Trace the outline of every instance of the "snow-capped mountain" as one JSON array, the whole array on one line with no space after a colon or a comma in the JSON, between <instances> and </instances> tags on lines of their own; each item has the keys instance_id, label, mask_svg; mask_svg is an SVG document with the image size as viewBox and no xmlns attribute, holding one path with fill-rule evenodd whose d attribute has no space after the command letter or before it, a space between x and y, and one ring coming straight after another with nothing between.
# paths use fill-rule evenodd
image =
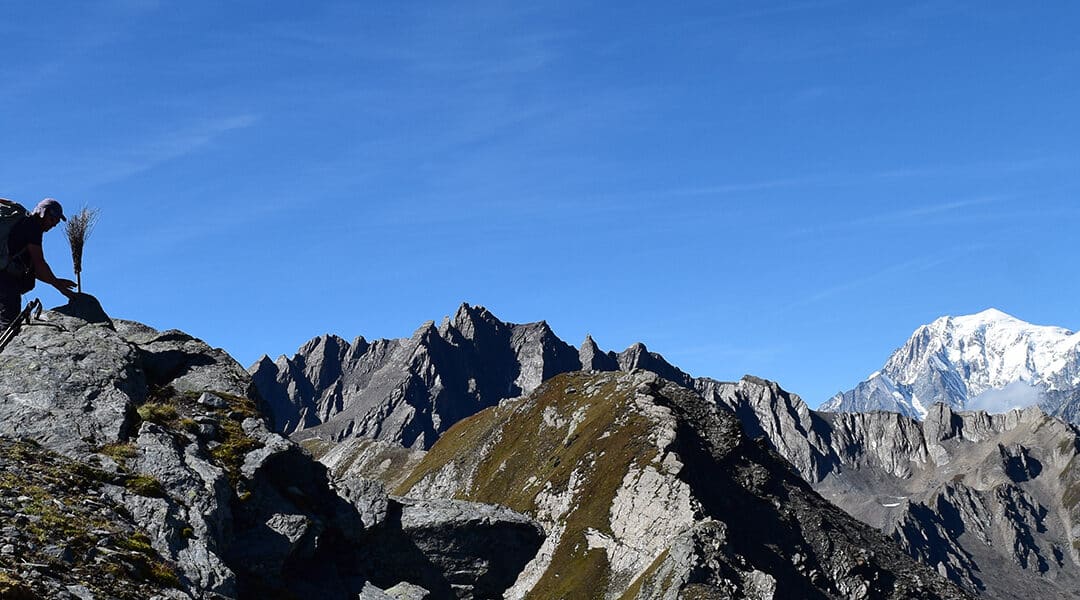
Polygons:
<instances>
[{"instance_id":1,"label":"snow-capped mountain","mask_svg":"<svg viewBox=\"0 0 1080 600\"><path fill-rule=\"evenodd\" d=\"M943 402L956 409L978 409L997 412L1038 403L1046 412L1075 421L1080 414L1080 334L1058 327L1033 325L995 309L989 309L976 314L956 317L945 316L918 328L907 342L890 357L883 368L848 392L838 394L820 406L820 411L843 412L887 410L923 419L932 403Z\"/></svg>"}]
</instances>

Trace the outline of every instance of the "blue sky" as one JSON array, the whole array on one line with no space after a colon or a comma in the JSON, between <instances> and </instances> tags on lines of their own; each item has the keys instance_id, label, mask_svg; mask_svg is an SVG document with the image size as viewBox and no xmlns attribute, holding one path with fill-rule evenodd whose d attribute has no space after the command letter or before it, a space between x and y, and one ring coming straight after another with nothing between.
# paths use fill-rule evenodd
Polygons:
<instances>
[{"instance_id":1,"label":"blue sky","mask_svg":"<svg viewBox=\"0 0 1080 600\"><path fill-rule=\"evenodd\" d=\"M0 31L1 196L29 203L56 196L71 212L86 204L101 210L101 220L86 249L84 284L113 316L188 331L250 364L263 354L290 354L315 334L400 338L468 301L516 323L547 319L557 334L576 346L588 332L607 350L642 341L693 375L733 380L747 372L776 380L814 405L876 370L917 326L944 314L966 314L992 306L1035 323L1080 327L1075 259L1080 217L1080 46L1075 44L1080 8L1069 2L687 2L681 3L509 2L114 2L5 2ZM46 255L61 276L70 275L69 251L60 231L46 238ZM63 299L47 285L38 288L47 306Z\"/></svg>"}]
</instances>

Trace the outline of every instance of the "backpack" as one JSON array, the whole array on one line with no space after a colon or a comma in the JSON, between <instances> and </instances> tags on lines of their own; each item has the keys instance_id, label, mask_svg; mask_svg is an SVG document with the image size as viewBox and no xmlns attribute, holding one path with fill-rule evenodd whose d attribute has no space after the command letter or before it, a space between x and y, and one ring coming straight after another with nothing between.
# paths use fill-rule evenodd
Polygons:
<instances>
[{"instance_id":1,"label":"backpack","mask_svg":"<svg viewBox=\"0 0 1080 600\"><path fill-rule=\"evenodd\" d=\"M0 271L6 270L11 262L11 256L9 256L8 239L13 228L21 221L28 216L27 210L21 205L13 201L0 198Z\"/></svg>"}]
</instances>

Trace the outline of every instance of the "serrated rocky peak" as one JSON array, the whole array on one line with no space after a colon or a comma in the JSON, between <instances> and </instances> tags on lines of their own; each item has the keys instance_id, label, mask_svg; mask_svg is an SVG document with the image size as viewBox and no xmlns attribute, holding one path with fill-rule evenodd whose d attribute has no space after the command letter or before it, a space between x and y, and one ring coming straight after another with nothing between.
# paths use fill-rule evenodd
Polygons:
<instances>
[{"instance_id":1,"label":"serrated rocky peak","mask_svg":"<svg viewBox=\"0 0 1080 600\"><path fill-rule=\"evenodd\" d=\"M668 380L676 383L685 387L692 387L692 378L666 361L661 355L649 351L644 343L638 342L617 355L620 370L629 371L640 369L655 373Z\"/></svg>"},{"instance_id":2,"label":"serrated rocky peak","mask_svg":"<svg viewBox=\"0 0 1080 600\"><path fill-rule=\"evenodd\" d=\"M614 371L619 369L619 364L617 356L612 352L605 352L601 350L591 336L587 335L581 345L579 352L579 361L583 370L592 371Z\"/></svg>"},{"instance_id":3,"label":"serrated rocky peak","mask_svg":"<svg viewBox=\"0 0 1080 600\"><path fill-rule=\"evenodd\" d=\"M1080 434L1075 426L1051 417L1036 406L995 415L979 411L956 411L943 403L930 406L923 421L888 412L858 413L820 413L809 410L801 399L764 380L748 377L737 383L697 382L704 394L737 416L749 434L760 436L789 461L820 494L859 519L885 531L914 557L983 598L1077 598L1080 584L1080 484Z\"/></svg>"},{"instance_id":4,"label":"serrated rocky peak","mask_svg":"<svg viewBox=\"0 0 1080 600\"><path fill-rule=\"evenodd\" d=\"M1003 411L1012 408L1038 404L1051 414L1073 419L1080 390L1080 335L1060 327L1032 325L995 309L989 309L977 314L957 317L942 317L917 329L908 341L890 356L883 368L850 391L839 394L819 407L825 411L853 411L888 410L916 418L924 418L930 405L940 401L955 409L972 408Z\"/></svg>"},{"instance_id":5,"label":"serrated rocky peak","mask_svg":"<svg viewBox=\"0 0 1080 600\"><path fill-rule=\"evenodd\" d=\"M968 596L907 556L881 534L824 501L781 458L746 436L733 416L695 392L644 370L629 372L563 374L551 379L523 398L507 401L458 424L438 440L397 492L419 497L455 497L507 506L535 518L549 534L537 556L507 592L505 598L821 598L959 598Z\"/></svg>"},{"instance_id":6,"label":"serrated rocky peak","mask_svg":"<svg viewBox=\"0 0 1080 600\"><path fill-rule=\"evenodd\" d=\"M303 345L293 357L272 361L264 357L250 368L252 377L269 408L275 429L299 440L315 438L337 441L356 436L393 442L410 448L427 449L453 424L503 400L527 394L555 375L585 369L603 371L642 368L688 385L691 378L639 343L618 355L600 350L590 335L579 350L560 340L545 321L525 324L503 323L484 307L463 304L437 327L432 320L422 325L410 338L349 344L336 336L320 336Z\"/></svg>"}]
</instances>

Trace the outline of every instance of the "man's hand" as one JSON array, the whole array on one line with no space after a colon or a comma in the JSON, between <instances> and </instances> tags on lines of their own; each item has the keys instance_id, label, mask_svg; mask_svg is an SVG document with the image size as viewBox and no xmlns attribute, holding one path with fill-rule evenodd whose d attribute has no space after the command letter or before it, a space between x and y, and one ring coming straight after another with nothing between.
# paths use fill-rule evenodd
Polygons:
<instances>
[{"instance_id":1,"label":"man's hand","mask_svg":"<svg viewBox=\"0 0 1080 600\"><path fill-rule=\"evenodd\" d=\"M77 286L76 282L71 280L58 278L53 284L58 291L69 298L73 298L77 294L72 290Z\"/></svg>"}]
</instances>

